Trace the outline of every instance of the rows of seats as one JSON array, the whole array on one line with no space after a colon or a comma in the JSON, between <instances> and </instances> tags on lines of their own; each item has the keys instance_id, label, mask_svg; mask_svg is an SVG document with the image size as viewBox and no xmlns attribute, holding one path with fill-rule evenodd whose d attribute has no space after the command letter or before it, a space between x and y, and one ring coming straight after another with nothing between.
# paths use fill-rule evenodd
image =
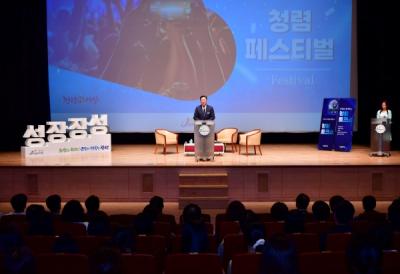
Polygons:
<instances>
[{"instance_id":1,"label":"rows of seats","mask_svg":"<svg viewBox=\"0 0 400 274\"><path fill-rule=\"evenodd\" d=\"M170 254L165 259L165 263L164 274L185 274L189 273L194 274L220 274L224 273L223 267L219 258L216 254ZM90 258L82 254L54 254L44 253L35 255L37 274L90 274ZM322 273L327 274L343 274L350 273L347 266L344 252L314 252L299 254L298 260L299 274L318 274ZM160 273L156 267L155 259L152 255L140 254L123 254L120 258L121 274L156 274ZM259 274L259 271L262 259L262 254L255 253L251 254L238 254L233 257L231 272L233 274ZM396 274L400 273L400 253L392 252L383 253L382 274Z\"/></svg>"}]
</instances>

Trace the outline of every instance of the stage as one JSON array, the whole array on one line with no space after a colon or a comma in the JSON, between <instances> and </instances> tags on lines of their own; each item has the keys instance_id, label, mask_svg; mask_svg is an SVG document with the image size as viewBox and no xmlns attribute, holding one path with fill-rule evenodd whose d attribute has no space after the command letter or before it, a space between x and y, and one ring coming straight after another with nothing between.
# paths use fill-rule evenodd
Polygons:
<instances>
[{"instance_id":1,"label":"stage","mask_svg":"<svg viewBox=\"0 0 400 274\"><path fill-rule=\"evenodd\" d=\"M389 158L368 157L369 147L355 146L351 152L318 151L315 145L272 145L262 145L263 155L249 155L227 152L221 156L216 156L214 161L196 162L194 157L183 155L183 146L179 147L180 153L174 153L174 147L168 148L166 156L161 153L154 154L154 145L114 145L111 154L87 154L83 156L76 156L23 159L19 152L10 152L0 153L0 180L2 184L0 195L0 202L7 202L11 195L20 192L27 193L31 201L43 201L48 194L60 193L64 199L83 199L92 194L99 195L103 201L114 202L144 202L154 195L161 195L169 202L179 202L183 204L192 201L204 204L204 207L222 207L230 200L236 199L249 202L269 202L279 200L289 201L294 199L299 192L306 192L313 199L329 199L332 195L340 194L351 200L360 200L365 194L373 194L381 201L389 201L400 195L400 153L395 150Z\"/></svg>"}]
</instances>

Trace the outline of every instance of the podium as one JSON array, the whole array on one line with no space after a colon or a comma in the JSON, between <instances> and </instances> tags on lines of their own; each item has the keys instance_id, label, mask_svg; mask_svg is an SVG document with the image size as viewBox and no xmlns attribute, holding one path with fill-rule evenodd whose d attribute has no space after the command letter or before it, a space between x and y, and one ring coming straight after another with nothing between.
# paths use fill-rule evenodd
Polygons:
<instances>
[{"instance_id":1,"label":"podium","mask_svg":"<svg viewBox=\"0 0 400 274\"><path fill-rule=\"evenodd\" d=\"M194 123L194 131L195 153L195 157L196 161L203 160L214 160L214 133L215 125L214 121L210 120L196 120Z\"/></svg>"},{"instance_id":2,"label":"podium","mask_svg":"<svg viewBox=\"0 0 400 274\"><path fill-rule=\"evenodd\" d=\"M381 157L389 157L390 155L391 130L391 120L384 118L372 118L371 121L371 151L370 156Z\"/></svg>"}]
</instances>

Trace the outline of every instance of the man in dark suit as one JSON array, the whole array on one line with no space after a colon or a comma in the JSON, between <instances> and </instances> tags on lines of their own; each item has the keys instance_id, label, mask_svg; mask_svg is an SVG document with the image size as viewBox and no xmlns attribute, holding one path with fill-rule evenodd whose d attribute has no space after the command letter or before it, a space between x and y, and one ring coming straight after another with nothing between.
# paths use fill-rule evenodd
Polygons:
<instances>
[{"instance_id":1,"label":"man in dark suit","mask_svg":"<svg viewBox=\"0 0 400 274\"><path fill-rule=\"evenodd\" d=\"M196 107L193 118L195 120L213 120L215 119L215 115L213 107L207 104L207 96L203 95L200 98L200 105Z\"/></svg>"}]
</instances>

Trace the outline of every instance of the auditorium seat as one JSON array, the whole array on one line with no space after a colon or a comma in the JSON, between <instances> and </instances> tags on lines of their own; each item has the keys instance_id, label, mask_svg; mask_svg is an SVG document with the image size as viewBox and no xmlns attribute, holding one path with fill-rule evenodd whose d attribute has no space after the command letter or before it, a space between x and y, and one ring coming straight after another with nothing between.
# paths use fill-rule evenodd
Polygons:
<instances>
[{"instance_id":1,"label":"auditorium seat","mask_svg":"<svg viewBox=\"0 0 400 274\"><path fill-rule=\"evenodd\" d=\"M224 245L223 244L224 248L223 258L225 270L228 265L229 262L235 254L245 253L248 252L248 247L245 238L243 234L227 234L223 241Z\"/></svg>"},{"instance_id":2,"label":"auditorium seat","mask_svg":"<svg viewBox=\"0 0 400 274\"><path fill-rule=\"evenodd\" d=\"M348 273L345 252L313 252L311 253L302 253L298 255L299 269L299 274L322 274L320 273L327 274L344 274Z\"/></svg>"},{"instance_id":3,"label":"auditorium seat","mask_svg":"<svg viewBox=\"0 0 400 274\"><path fill-rule=\"evenodd\" d=\"M243 254L237 254L232 257L232 274L259 274L260 270L262 255L261 253L247 253Z\"/></svg>"},{"instance_id":4,"label":"auditorium seat","mask_svg":"<svg viewBox=\"0 0 400 274\"><path fill-rule=\"evenodd\" d=\"M285 231L285 223L283 222L266 222L264 223L265 229L265 234L267 238L269 238L273 235L279 233L284 233Z\"/></svg>"},{"instance_id":5,"label":"auditorium seat","mask_svg":"<svg viewBox=\"0 0 400 274\"><path fill-rule=\"evenodd\" d=\"M141 254L145 254L152 255L155 257L156 263L156 268L159 273L162 269L164 260L167 250L167 239L163 236L158 235L142 236L140 235L135 237L135 249L136 253Z\"/></svg>"},{"instance_id":6,"label":"auditorium seat","mask_svg":"<svg viewBox=\"0 0 400 274\"><path fill-rule=\"evenodd\" d=\"M36 256L37 274L56 274L54 273L61 274L89 274L89 263L87 255L77 254L40 254Z\"/></svg>"},{"instance_id":7,"label":"auditorium seat","mask_svg":"<svg viewBox=\"0 0 400 274\"><path fill-rule=\"evenodd\" d=\"M318 234L310 233L295 233L293 234L289 234L289 238L293 240L295 246L298 253L311 252L319 252L320 250L320 238Z\"/></svg>"},{"instance_id":8,"label":"auditorium seat","mask_svg":"<svg viewBox=\"0 0 400 274\"><path fill-rule=\"evenodd\" d=\"M201 214L202 220L207 223L211 223L211 218L210 214ZM185 223L184 222L183 219L183 215L180 215L179 222L181 224Z\"/></svg>"},{"instance_id":9,"label":"auditorium seat","mask_svg":"<svg viewBox=\"0 0 400 274\"><path fill-rule=\"evenodd\" d=\"M257 213L256 215L258 219L258 221L262 223L267 222L271 222L273 221L272 217L270 213Z\"/></svg>"},{"instance_id":10,"label":"auditorium seat","mask_svg":"<svg viewBox=\"0 0 400 274\"><path fill-rule=\"evenodd\" d=\"M398 252L384 252L383 255L383 260L382 273L385 274L399 274L400 272L400 253Z\"/></svg>"},{"instance_id":11,"label":"auditorium seat","mask_svg":"<svg viewBox=\"0 0 400 274\"><path fill-rule=\"evenodd\" d=\"M352 235L351 233L329 233L327 234L326 245L326 250L331 251L345 251L347 248L350 242Z\"/></svg>"},{"instance_id":12,"label":"auditorium seat","mask_svg":"<svg viewBox=\"0 0 400 274\"><path fill-rule=\"evenodd\" d=\"M171 238L171 253L181 253L182 251L182 236L180 235L175 235L175 236ZM209 247L208 253L216 253L217 251L217 242L215 236L211 235L208 235Z\"/></svg>"},{"instance_id":13,"label":"auditorium seat","mask_svg":"<svg viewBox=\"0 0 400 274\"><path fill-rule=\"evenodd\" d=\"M174 231L171 224L167 222L154 222L153 225L153 234L163 236L167 238L171 237L171 236Z\"/></svg>"},{"instance_id":14,"label":"auditorium seat","mask_svg":"<svg viewBox=\"0 0 400 274\"><path fill-rule=\"evenodd\" d=\"M78 245L80 253L90 256L91 255L97 250L101 247L108 243L111 239L110 237L98 236L79 236L73 238L77 245Z\"/></svg>"},{"instance_id":15,"label":"auditorium seat","mask_svg":"<svg viewBox=\"0 0 400 274\"><path fill-rule=\"evenodd\" d=\"M208 234L214 234L214 228L212 224L207 222L205 224L207 228ZM175 233L176 235L180 235L182 233L182 229L183 225L182 224L178 224L176 227Z\"/></svg>"},{"instance_id":16,"label":"auditorium seat","mask_svg":"<svg viewBox=\"0 0 400 274\"><path fill-rule=\"evenodd\" d=\"M17 224L24 223L27 221L25 215L3 215L0 219L0 225L4 225L13 223Z\"/></svg>"},{"instance_id":17,"label":"auditorium seat","mask_svg":"<svg viewBox=\"0 0 400 274\"><path fill-rule=\"evenodd\" d=\"M122 274L157 274L156 266L156 262L154 256L150 255L142 254L123 254L121 257L121 266Z\"/></svg>"},{"instance_id":18,"label":"auditorium seat","mask_svg":"<svg viewBox=\"0 0 400 274\"><path fill-rule=\"evenodd\" d=\"M166 261L165 270L165 274L206 274L222 274L224 273L220 262L220 258L215 254L172 254L167 256Z\"/></svg>"},{"instance_id":19,"label":"auditorium seat","mask_svg":"<svg viewBox=\"0 0 400 274\"><path fill-rule=\"evenodd\" d=\"M332 222L312 222L308 223L305 223L304 226L305 232L308 233L325 234L329 232L334 226L335 224Z\"/></svg>"},{"instance_id":20,"label":"auditorium seat","mask_svg":"<svg viewBox=\"0 0 400 274\"><path fill-rule=\"evenodd\" d=\"M27 245L34 254L46 253L50 253L52 252L56 237L54 236L27 236L23 238L26 245Z\"/></svg>"},{"instance_id":21,"label":"auditorium seat","mask_svg":"<svg viewBox=\"0 0 400 274\"><path fill-rule=\"evenodd\" d=\"M76 223L59 222L55 222L54 225L54 234L57 235L69 235L74 237L77 236L86 236L87 234L86 228L84 224Z\"/></svg>"},{"instance_id":22,"label":"auditorium seat","mask_svg":"<svg viewBox=\"0 0 400 274\"><path fill-rule=\"evenodd\" d=\"M395 232L393 235L393 248L399 251L400 251L400 232Z\"/></svg>"},{"instance_id":23,"label":"auditorium seat","mask_svg":"<svg viewBox=\"0 0 400 274\"><path fill-rule=\"evenodd\" d=\"M175 216L171 214L161 214L156 220L156 221L161 222L165 222L169 223L173 226L177 224L176 223Z\"/></svg>"},{"instance_id":24,"label":"auditorium seat","mask_svg":"<svg viewBox=\"0 0 400 274\"><path fill-rule=\"evenodd\" d=\"M152 235L146 236L138 235L140 236L136 236L135 242L136 246L136 252L138 253L149 254L153 255L164 254L166 251L166 239L164 236L156 235Z\"/></svg>"},{"instance_id":25,"label":"auditorium seat","mask_svg":"<svg viewBox=\"0 0 400 274\"><path fill-rule=\"evenodd\" d=\"M110 223L114 223L119 224L123 226L128 226L133 224L134 219L136 215L130 214L111 214L110 216L109 214L109 219Z\"/></svg>"},{"instance_id":26,"label":"auditorium seat","mask_svg":"<svg viewBox=\"0 0 400 274\"><path fill-rule=\"evenodd\" d=\"M220 240L224 239L226 235L231 234L237 234L241 232L241 230L239 222L231 221L223 221L219 223L219 231L217 231L217 234Z\"/></svg>"}]
</instances>

